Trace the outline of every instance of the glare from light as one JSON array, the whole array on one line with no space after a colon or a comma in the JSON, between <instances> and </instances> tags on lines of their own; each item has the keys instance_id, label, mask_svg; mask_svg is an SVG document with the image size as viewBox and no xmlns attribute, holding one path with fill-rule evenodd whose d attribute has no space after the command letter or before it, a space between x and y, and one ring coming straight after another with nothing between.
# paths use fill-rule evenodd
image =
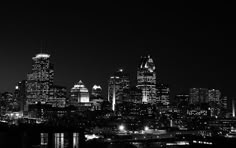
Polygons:
<instances>
[{"instance_id":1,"label":"glare from light","mask_svg":"<svg viewBox=\"0 0 236 148\"><path fill-rule=\"evenodd\" d=\"M148 125L147 127L146 125L144 128L145 131L148 131L149 129Z\"/></svg>"},{"instance_id":2,"label":"glare from light","mask_svg":"<svg viewBox=\"0 0 236 148\"><path fill-rule=\"evenodd\" d=\"M120 131L124 131L125 130L125 126L124 125L120 125L119 128Z\"/></svg>"}]
</instances>

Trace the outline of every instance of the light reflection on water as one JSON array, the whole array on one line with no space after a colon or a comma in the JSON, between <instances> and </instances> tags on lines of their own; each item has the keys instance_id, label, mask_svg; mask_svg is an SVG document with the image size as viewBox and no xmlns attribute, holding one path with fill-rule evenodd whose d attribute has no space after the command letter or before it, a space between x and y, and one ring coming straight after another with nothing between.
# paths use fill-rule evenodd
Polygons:
<instances>
[{"instance_id":1,"label":"light reflection on water","mask_svg":"<svg viewBox=\"0 0 236 148\"><path fill-rule=\"evenodd\" d=\"M79 133L73 133L73 148L79 148Z\"/></svg>"},{"instance_id":2,"label":"light reflection on water","mask_svg":"<svg viewBox=\"0 0 236 148\"><path fill-rule=\"evenodd\" d=\"M64 133L55 133L54 136L55 144L55 148L64 148Z\"/></svg>"},{"instance_id":3,"label":"light reflection on water","mask_svg":"<svg viewBox=\"0 0 236 148\"><path fill-rule=\"evenodd\" d=\"M72 148L79 148L79 133L40 133L40 147L43 148ZM50 143L51 141L51 145Z\"/></svg>"},{"instance_id":4,"label":"light reflection on water","mask_svg":"<svg viewBox=\"0 0 236 148\"><path fill-rule=\"evenodd\" d=\"M48 133L40 133L40 138L41 138L40 142L41 140L40 144L41 142L41 146L47 146L48 144Z\"/></svg>"}]
</instances>

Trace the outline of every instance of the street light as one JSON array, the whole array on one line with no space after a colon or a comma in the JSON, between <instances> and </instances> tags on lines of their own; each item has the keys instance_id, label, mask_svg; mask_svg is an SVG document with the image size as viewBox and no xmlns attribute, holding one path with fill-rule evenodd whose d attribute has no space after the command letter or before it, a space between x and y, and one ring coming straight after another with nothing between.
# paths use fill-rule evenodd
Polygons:
<instances>
[{"instance_id":1,"label":"street light","mask_svg":"<svg viewBox=\"0 0 236 148\"><path fill-rule=\"evenodd\" d=\"M125 126L124 125L120 125L119 128L120 131L124 131L125 130Z\"/></svg>"},{"instance_id":2,"label":"street light","mask_svg":"<svg viewBox=\"0 0 236 148\"><path fill-rule=\"evenodd\" d=\"M146 125L144 128L145 131L148 131L149 129L148 125L147 127Z\"/></svg>"}]
</instances>

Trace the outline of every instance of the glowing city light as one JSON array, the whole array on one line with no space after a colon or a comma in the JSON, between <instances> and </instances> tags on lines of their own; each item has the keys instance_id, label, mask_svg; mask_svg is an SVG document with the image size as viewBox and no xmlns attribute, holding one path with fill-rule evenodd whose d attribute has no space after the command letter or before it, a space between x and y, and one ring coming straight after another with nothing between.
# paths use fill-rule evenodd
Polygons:
<instances>
[{"instance_id":1,"label":"glowing city light","mask_svg":"<svg viewBox=\"0 0 236 148\"><path fill-rule=\"evenodd\" d=\"M37 54L35 58L49 58L51 56L49 54L39 53L41 54Z\"/></svg>"},{"instance_id":2,"label":"glowing city light","mask_svg":"<svg viewBox=\"0 0 236 148\"><path fill-rule=\"evenodd\" d=\"M88 140L96 139L99 138L97 135L93 134L91 135L85 135L85 138Z\"/></svg>"},{"instance_id":3,"label":"glowing city light","mask_svg":"<svg viewBox=\"0 0 236 148\"><path fill-rule=\"evenodd\" d=\"M119 128L120 131L124 131L125 130L125 126L124 125L120 125Z\"/></svg>"},{"instance_id":4,"label":"glowing city light","mask_svg":"<svg viewBox=\"0 0 236 148\"><path fill-rule=\"evenodd\" d=\"M94 90L101 89L101 86L97 85L94 85L93 88Z\"/></svg>"},{"instance_id":5,"label":"glowing city light","mask_svg":"<svg viewBox=\"0 0 236 148\"><path fill-rule=\"evenodd\" d=\"M145 131L148 131L149 129L148 125L147 127L146 125L144 128Z\"/></svg>"}]
</instances>

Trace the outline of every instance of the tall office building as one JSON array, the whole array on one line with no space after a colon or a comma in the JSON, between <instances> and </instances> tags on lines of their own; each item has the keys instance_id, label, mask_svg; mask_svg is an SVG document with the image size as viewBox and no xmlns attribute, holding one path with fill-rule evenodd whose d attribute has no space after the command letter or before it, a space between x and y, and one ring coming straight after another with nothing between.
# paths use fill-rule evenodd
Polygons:
<instances>
[{"instance_id":1,"label":"tall office building","mask_svg":"<svg viewBox=\"0 0 236 148\"><path fill-rule=\"evenodd\" d=\"M125 94L125 98L124 102L132 103L137 104L141 104L142 102L142 90L138 89L135 85L134 87L130 87L130 89L125 89L124 94Z\"/></svg>"},{"instance_id":2,"label":"tall office building","mask_svg":"<svg viewBox=\"0 0 236 148\"><path fill-rule=\"evenodd\" d=\"M199 99L200 103L208 103L209 101L209 95L208 94L209 92L207 88L199 88Z\"/></svg>"},{"instance_id":3,"label":"tall office building","mask_svg":"<svg viewBox=\"0 0 236 148\"><path fill-rule=\"evenodd\" d=\"M112 103L112 110L115 111L115 105L118 103L122 103L122 102L124 98L124 90L130 88L130 81L129 77L127 73L125 73L123 69L120 69L116 72L115 72L113 76L111 76L108 82L108 101Z\"/></svg>"},{"instance_id":4,"label":"tall office building","mask_svg":"<svg viewBox=\"0 0 236 148\"><path fill-rule=\"evenodd\" d=\"M10 92L5 92L1 94L0 103L1 103L0 106L1 110L1 114L3 114L9 111L16 111L17 103L12 93Z\"/></svg>"},{"instance_id":5,"label":"tall office building","mask_svg":"<svg viewBox=\"0 0 236 148\"><path fill-rule=\"evenodd\" d=\"M190 88L189 94L190 98L189 102L190 104L194 104L198 102L199 102L199 89L197 88Z\"/></svg>"},{"instance_id":6,"label":"tall office building","mask_svg":"<svg viewBox=\"0 0 236 148\"><path fill-rule=\"evenodd\" d=\"M70 104L74 106L76 106L80 103L88 103L90 102L89 97L89 92L87 88L85 86L81 80L79 82L74 85L71 89L70 100Z\"/></svg>"},{"instance_id":7,"label":"tall office building","mask_svg":"<svg viewBox=\"0 0 236 148\"><path fill-rule=\"evenodd\" d=\"M190 104L195 104L208 103L209 101L209 97L208 93L209 93L207 88L190 88L190 95L189 93L190 97Z\"/></svg>"},{"instance_id":8,"label":"tall office building","mask_svg":"<svg viewBox=\"0 0 236 148\"><path fill-rule=\"evenodd\" d=\"M164 84L160 83L162 84L158 84L157 87L157 99L156 103L161 105L168 106L170 103L170 90L168 85Z\"/></svg>"},{"instance_id":9,"label":"tall office building","mask_svg":"<svg viewBox=\"0 0 236 148\"><path fill-rule=\"evenodd\" d=\"M220 101L222 105L222 106L224 109L228 109L228 97L227 96L223 96L223 98L222 96L220 100L222 101Z\"/></svg>"},{"instance_id":10,"label":"tall office building","mask_svg":"<svg viewBox=\"0 0 236 148\"><path fill-rule=\"evenodd\" d=\"M182 111L185 109L187 109L189 105L189 95L183 94L179 94L175 96L175 102L178 108Z\"/></svg>"},{"instance_id":11,"label":"tall office building","mask_svg":"<svg viewBox=\"0 0 236 148\"><path fill-rule=\"evenodd\" d=\"M27 75L27 102L30 104L34 104L39 102L42 104L46 103L49 101L50 89L53 85L54 72L52 63L50 61L50 54L40 53L38 54L32 58L33 62L32 67L32 71L31 73Z\"/></svg>"},{"instance_id":12,"label":"tall office building","mask_svg":"<svg viewBox=\"0 0 236 148\"><path fill-rule=\"evenodd\" d=\"M18 103L20 111L24 111L24 108L26 104L26 80L25 80L18 82L18 83L15 87L15 89L14 96L16 100Z\"/></svg>"},{"instance_id":13,"label":"tall office building","mask_svg":"<svg viewBox=\"0 0 236 148\"><path fill-rule=\"evenodd\" d=\"M156 68L153 60L150 55L146 55L148 56L141 57L141 61L138 67L137 74L137 87L142 90L142 102L145 103L155 103L156 101L157 96L156 91L156 71L155 73Z\"/></svg>"},{"instance_id":14,"label":"tall office building","mask_svg":"<svg viewBox=\"0 0 236 148\"><path fill-rule=\"evenodd\" d=\"M98 85L94 85L92 88L90 99L91 100L90 102L92 103L92 107L91 110L102 110L102 105L105 100L103 99L102 94L102 90L101 86Z\"/></svg>"},{"instance_id":15,"label":"tall office building","mask_svg":"<svg viewBox=\"0 0 236 148\"><path fill-rule=\"evenodd\" d=\"M208 93L209 101L210 102L214 102L218 104L220 103L221 94L220 90L215 89L211 89L211 91L210 89Z\"/></svg>"},{"instance_id":16,"label":"tall office building","mask_svg":"<svg viewBox=\"0 0 236 148\"><path fill-rule=\"evenodd\" d=\"M53 105L51 106L54 107L58 107L62 108L66 106L67 92L67 91L66 87L57 85L53 85L50 90L50 97L48 103L49 104Z\"/></svg>"},{"instance_id":17,"label":"tall office building","mask_svg":"<svg viewBox=\"0 0 236 148\"><path fill-rule=\"evenodd\" d=\"M100 85L95 85L92 87L91 96L91 97L96 98L101 98L102 96L102 89Z\"/></svg>"}]
</instances>

